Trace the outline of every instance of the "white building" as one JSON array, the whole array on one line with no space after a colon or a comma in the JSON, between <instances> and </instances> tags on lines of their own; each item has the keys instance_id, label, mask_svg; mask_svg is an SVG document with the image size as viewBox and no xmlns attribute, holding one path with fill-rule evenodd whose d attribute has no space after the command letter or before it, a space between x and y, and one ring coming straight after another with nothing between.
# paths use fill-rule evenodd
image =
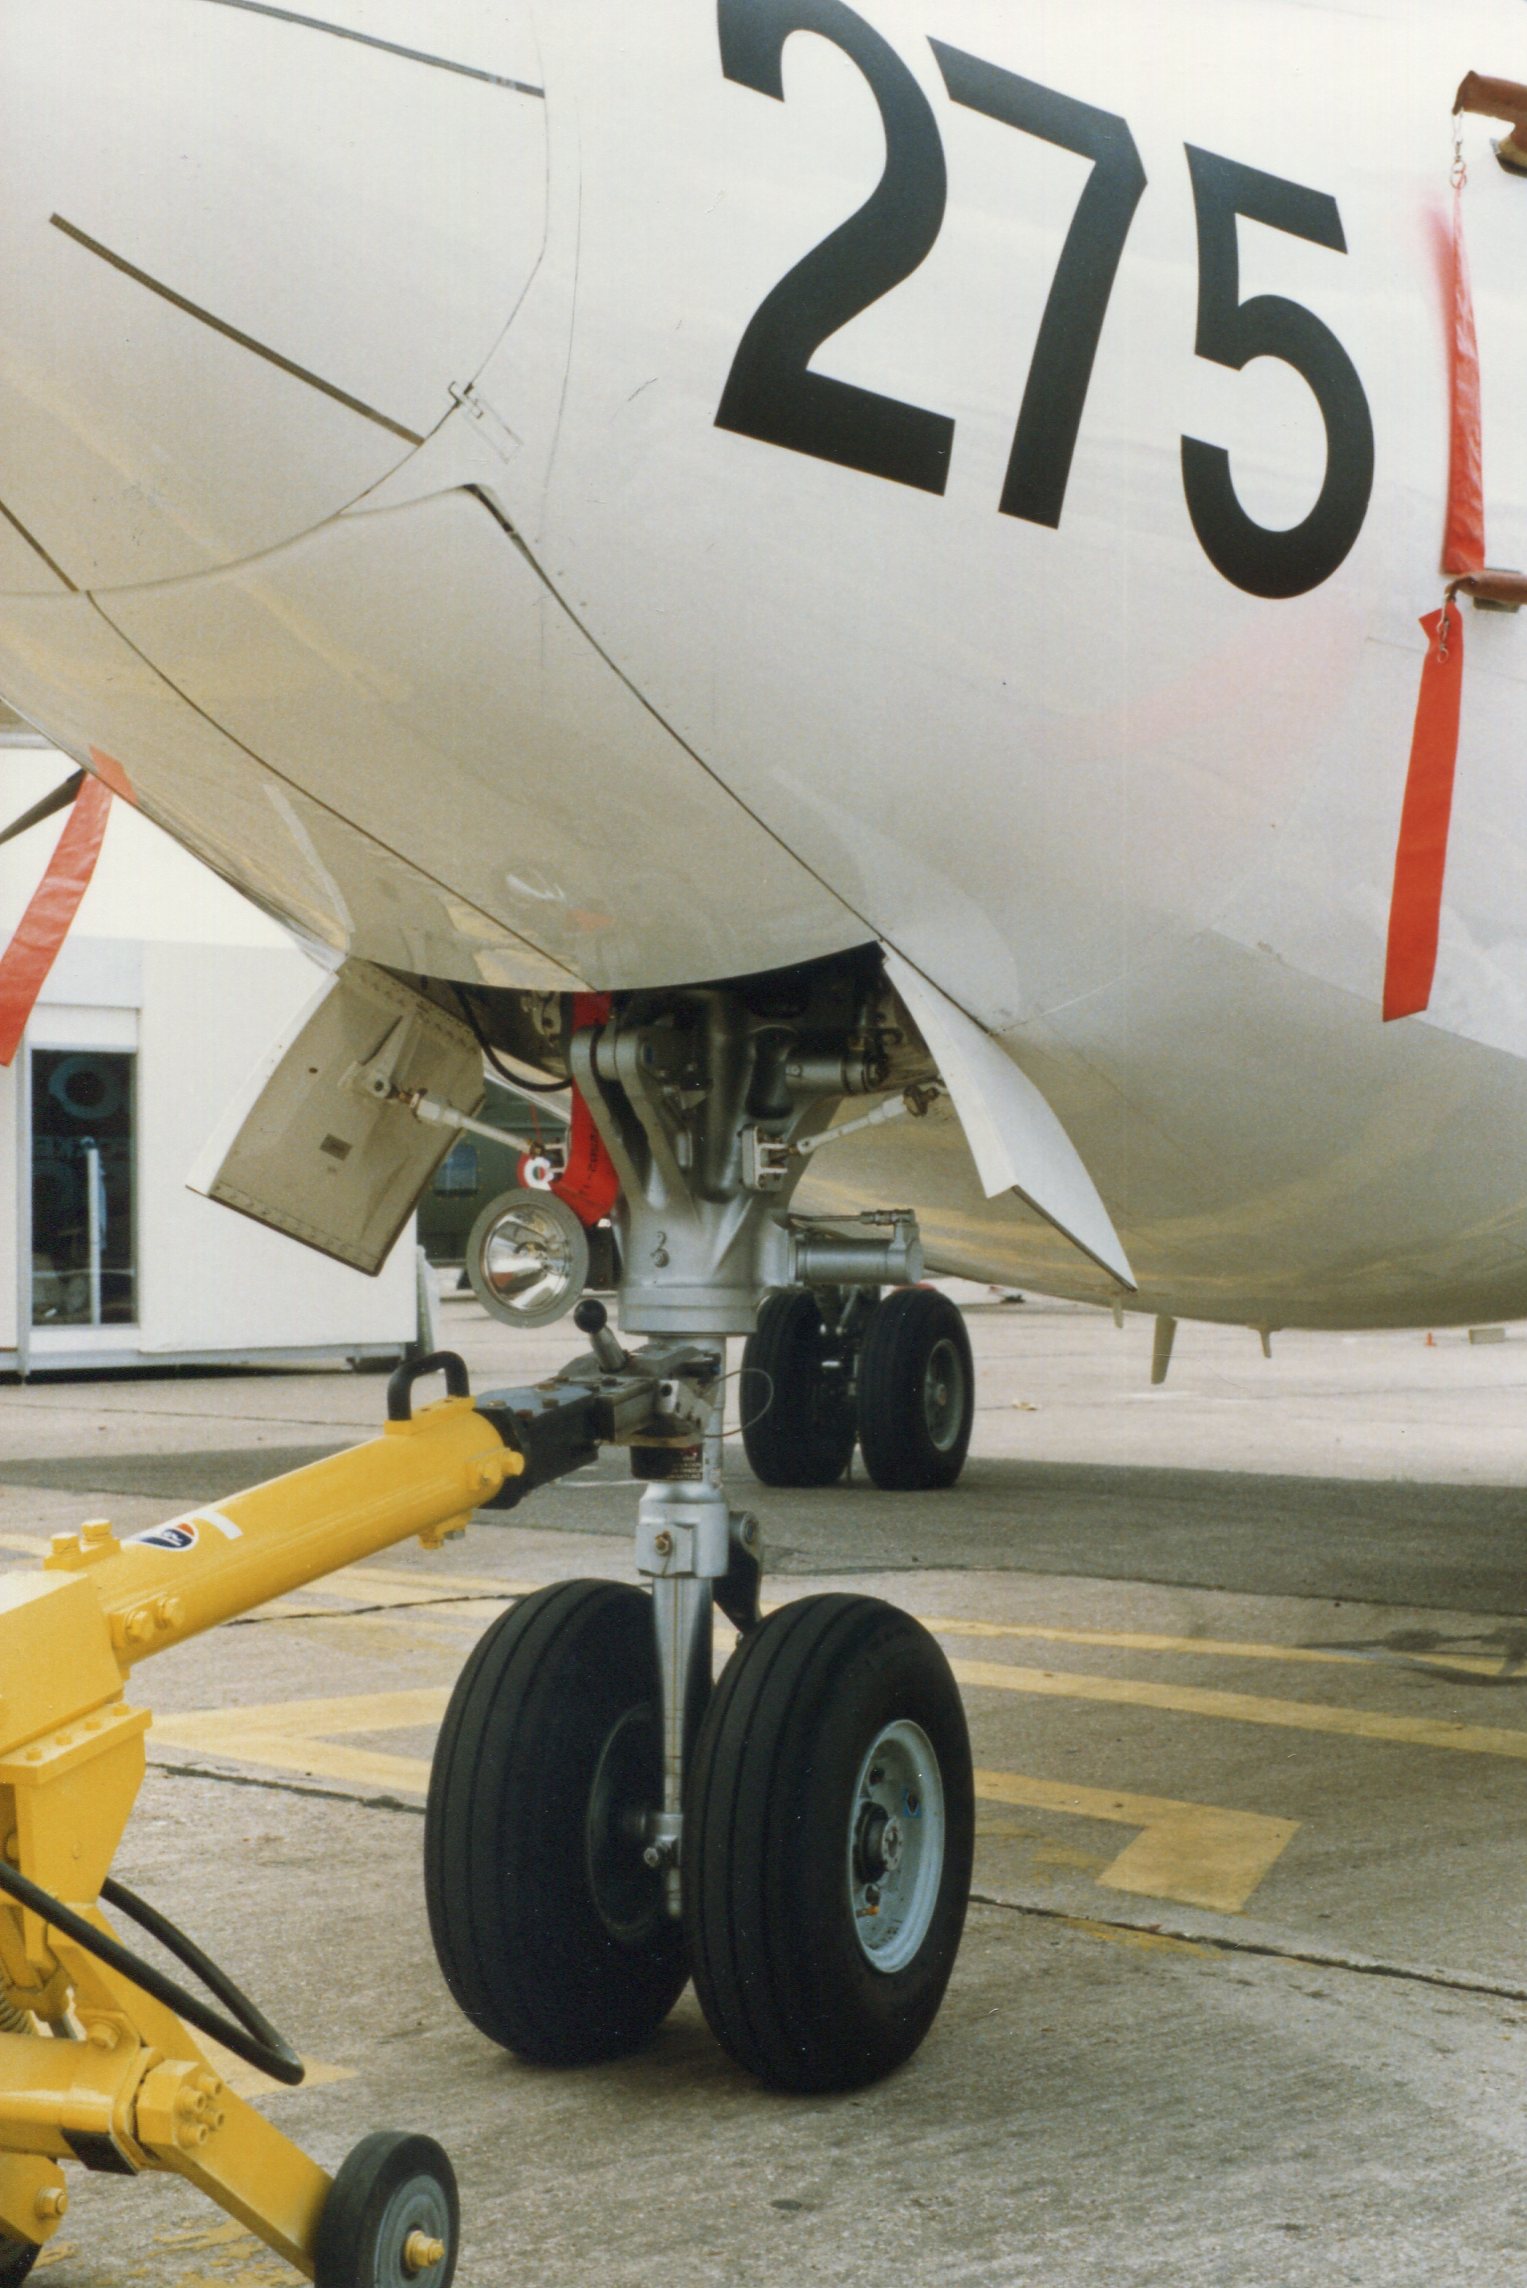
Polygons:
<instances>
[{"instance_id":1,"label":"white building","mask_svg":"<svg viewBox=\"0 0 1527 2288\"><path fill-rule=\"evenodd\" d=\"M0 1068L0 1373L394 1355L416 1335L418 1298L412 1223L374 1281L188 1191L185 1181L226 1106L312 994L322 973L292 938L120 800L113 805L96 871L9 1069ZM0 827L47 793L73 766L19 730L0 728ZM9 942L51 854L63 819L55 816L0 849L0 950Z\"/></svg>"}]
</instances>

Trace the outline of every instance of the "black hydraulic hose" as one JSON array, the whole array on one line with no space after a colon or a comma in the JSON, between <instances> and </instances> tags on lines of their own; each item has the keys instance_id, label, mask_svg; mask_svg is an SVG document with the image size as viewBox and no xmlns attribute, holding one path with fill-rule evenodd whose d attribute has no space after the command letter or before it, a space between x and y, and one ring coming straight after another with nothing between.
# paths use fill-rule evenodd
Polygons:
<instances>
[{"instance_id":1,"label":"black hydraulic hose","mask_svg":"<svg viewBox=\"0 0 1527 2288\"><path fill-rule=\"evenodd\" d=\"M290 2087L302 2083L306 2071L301 2057L225 1973L174 1924L122 1884L109 1877L102 1886L101 1898L132 1919L206 1986L231 2015L227 2018L17 1871L0 1860L0 1888L55 1929L262 2073Z\"/></svg>"},{"instance_id":2,"label":"black hydraulic hose","mask_svg":"<svg viewBox=\"0 0 1527 2288\"><path fill-rule=\"evenodd\" d=\"M570 1080L543 1079L538 1081L525 1078L506 1067L489 1039L466 993L453 983L452 989L463 1015L483 1054L495 1072L508 1086L527 1094L564 1094L572 1084Z\"/></svg>"}]
</instances>

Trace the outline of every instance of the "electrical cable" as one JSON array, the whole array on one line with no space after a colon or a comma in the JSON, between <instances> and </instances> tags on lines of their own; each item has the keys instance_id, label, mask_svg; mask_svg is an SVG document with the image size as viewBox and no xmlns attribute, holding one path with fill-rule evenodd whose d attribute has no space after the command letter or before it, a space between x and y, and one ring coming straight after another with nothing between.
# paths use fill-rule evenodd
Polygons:
<instances>
[{"instance_id":1,"label":"electrical cable","mask_svg":"<svg viewBox=\"0 0 1527 2288\"><path fill-rule=\"evenodd\" d=\"M198 1979L231 2015L227 2018L13 1868L0 1861L0 1888L53 1928L256 2069L289 2087L302 2083L306 2072L300 2056L217 1964L161 1913L111 1877L102 1884L100 1898L131 1918Z\"/></svg>"},{"instance_id":2,"label":"electrical cable","mask_svg":"<svg viewBox=\"0 0 1527 2288\"><path fill-rule=\"evenodd\" d=\"M531 1081L512 1071L502 1063L466 994L458 983L452 982L452 989L465 1019L483 1054L496 1074L509 1086L528 1094L564 1094L572 1086L571 1079Z\"/></svg>"}]
</instances>

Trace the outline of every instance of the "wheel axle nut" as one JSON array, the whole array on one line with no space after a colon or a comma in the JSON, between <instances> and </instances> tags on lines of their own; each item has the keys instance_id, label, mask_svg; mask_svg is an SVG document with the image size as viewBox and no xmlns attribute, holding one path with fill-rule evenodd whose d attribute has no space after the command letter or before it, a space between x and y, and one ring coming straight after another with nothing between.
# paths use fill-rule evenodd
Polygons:
<instances>
[{"instance_id":1,"label":"wheel axle nut","mask_svg":"<svg viewBox=\"0 0 1527 2288\"><path fill-rule=\"evenodd\" d=\"M655 1535L653 1545L656 1554L665 1558L673 1554L674 1544L672 1533L666 1529L662 1529Z\"/></svg>"},{"instance_id":2,"label":"wheel axle nut","mask_svg":"<svg viewBox=\"0 0 1527 2288\"><path fill-rule=\"evenodd\" d=\"M409 2274L417 2275L443 2262L447 2252L445 2242L416 2228L408 2236L402 2253L404 2267Z\"/></svg>"},{"instance_id":3,"label":"wheel axle nut","mask_svg":"<svg viewBox=\"0 0 1527 2288\"><path fill-rule=\"evenodd\" d=\"M68 2206L68 2193L64 2186L45 2188L38 2192L34 2204L34 2212L39 2221L60 2220L66 2213Z\"/></svg>"}]
</instances>

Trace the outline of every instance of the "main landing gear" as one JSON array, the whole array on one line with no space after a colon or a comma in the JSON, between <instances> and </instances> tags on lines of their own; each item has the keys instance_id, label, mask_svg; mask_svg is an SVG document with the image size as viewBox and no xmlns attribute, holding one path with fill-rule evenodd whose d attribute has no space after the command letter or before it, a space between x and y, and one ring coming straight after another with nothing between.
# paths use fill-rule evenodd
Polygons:
<instances>
[{"instance_id":1,"label":"main landing gear","mask_svg":"<svg viewBox=\"0 0 1527 2288\"><path fill-rule=\"evenodd\" d=\"M741 1382L744 1448L759 1480L774 1487L824 1486L844 1476L857 1441L871 1480L882 1490L933 1490L954 1485L966 1458L974 1416L974 1368L963 1317L946 1296L930 1288L902 1288L876 1303L862 1291L821 1294L799 1287L769 1295L744 1350Z\"/></svg>"},{"instance_id":2,"label":"main landing gear","mask_svg":"<svg viewBox=\"0 0 1527 2288\"><path fill-rule=\"evenodd\" d=\"M954 1482L969 1439L973 1378L960 1314L937 1292L916 1287L922 1256L910 1215L880 1217L849 1231L805 1228L784 1213L804 1160L792 1147L824 1128L842 1097L886 1092L896 1046L874 977L857 968L769 993L714 989L632 1000L611 1021L574 1035L569 1062L617 1169L622 1332L650 1338L627 1352L592 1300L576 1312L590 1351L535 1389L477 1396L476 1404L527 1457L496 1507L587 1461L604 1441L627 1444L641 1485L636 1560L648 1591L597 1581L564 1582L522 1601L487 1633L457 1684L437 1746L426 1817L426 1892L437 1957L457 2002L483 2033L527 2059L570 2066L629 2053L653 2036L691 1975L710 2027L735 2060L776 2087L810 2092L847 2088L888 2073L912 2054L935 2017L960 1944L975 1827L970 1752L959 1696L943 1652L917 1621L874 1598L816 1595L761 1616L759 1527L726 1501L721 1470L725 1337L747 1332L743 1419L754 1380L768 1385L745 1435L757 1475L772 1485L830 1484L859 1442L877 1484L929 1488ZM718 1607L740 1632L738 1645L713 1688L712 1617Z\"/></svg>"}]
</instances>

